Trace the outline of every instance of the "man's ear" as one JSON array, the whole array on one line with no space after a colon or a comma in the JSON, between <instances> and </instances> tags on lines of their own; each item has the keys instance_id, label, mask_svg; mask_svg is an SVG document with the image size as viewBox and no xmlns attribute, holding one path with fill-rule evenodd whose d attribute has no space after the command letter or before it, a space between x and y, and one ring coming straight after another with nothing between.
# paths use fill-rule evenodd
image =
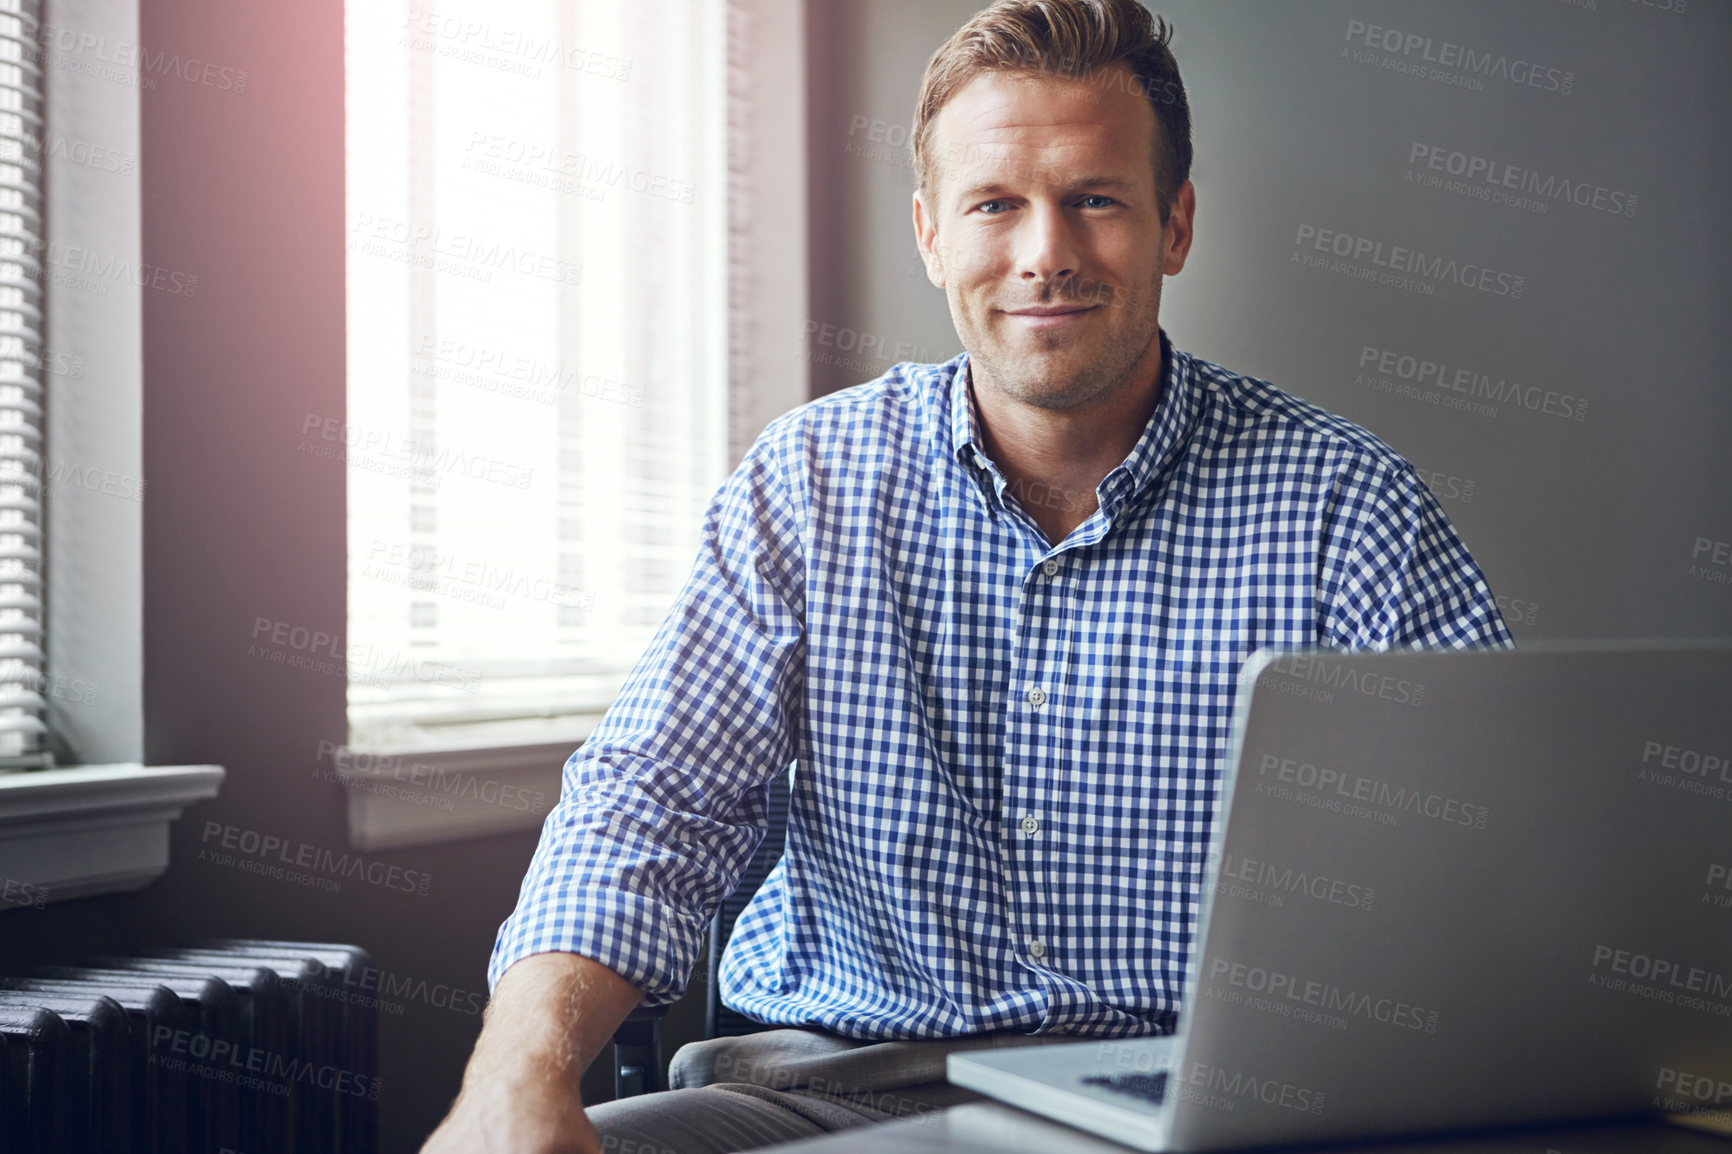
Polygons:
<instances>
[{"instance_id":1,"label":"man's ear","mask_svg":"<svg viewBox=\"0 0 1732 1154\"><path fill-rule=\"evenodd\" d=\"M941 289L945 287L943 261L936 242L936 219L926 210L921 191L916 190L913 195L913 222L918 246L930 282Z\"/></svg>"},{"instance_id":2,"label":"man's ear","mask_svg":"<svg viewBox=\"0 0 1732 1154\"><path fill-rule=\"evenodd\" d=\"M1195 192L1192 182L1187 180L1178 191L1164 227L1166 253L1162 271L1164 275L1173 276L1181 272L1186 262L1194 236Z\"/></svg>"}]
</instances>

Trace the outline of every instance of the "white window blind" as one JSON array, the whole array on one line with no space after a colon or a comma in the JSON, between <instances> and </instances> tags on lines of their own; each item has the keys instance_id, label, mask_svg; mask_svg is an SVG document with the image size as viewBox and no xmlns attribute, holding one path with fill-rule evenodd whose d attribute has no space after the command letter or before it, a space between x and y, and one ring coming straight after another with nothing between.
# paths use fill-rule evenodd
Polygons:
<instances>
[{"instance_id":1,"label":"white window blind","mask_svg":"<svg viewBox=\"0 0 1732 1154\"><path fill-rule=\"evenodd\" d=\"M42 349L43 342L42 87L38 46L39 0L0 0L0 771L49 765L44 722L42 609L43 515L47 474L43 466Z\"/></svg>"},{"instance_id":2,"label":"white window blind","mask_svg":"<svg viewBox=\"0 0 1732 1154\"><path fill-rule=\"evenodd\" d=\"M305 415L302 449L348 469L350 610L342 657L347 672L351 747L385 751L486 747L580 737L609 702L688 575L703 511L729 460L724 16L720 0L544 0L503 5L472 0L432 5L351 0L347 9L348 412Z\"/></svg>"}]
</instances>

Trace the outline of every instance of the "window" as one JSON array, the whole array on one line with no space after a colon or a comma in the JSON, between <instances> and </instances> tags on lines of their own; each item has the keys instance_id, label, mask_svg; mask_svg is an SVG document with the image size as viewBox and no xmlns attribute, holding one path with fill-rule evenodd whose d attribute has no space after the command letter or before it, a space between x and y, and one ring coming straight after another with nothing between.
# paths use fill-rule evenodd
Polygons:
<instances>
[{"instance_id":1,"label":"window","mask_svg":"<svg viewBox=\"0 0 1732 1154\"><path fill-rule=\"evenodd\" d=\"M139 74L135 65L111 61L91 66L92 45L138 45L138 13L132 2L57 6L46 23L38 0L0 1L0 291L0 680L0 880L52 901L139 888L168 866L168 826L189 804L215 796L225 771L215 766L143 767L142 518L142 292L162 272L141 261Z\"/></svg>"},{"instance_id":2,"label":"window","mask_svg":"<svg viewBox=\"0 0 1732 1154\"><path fill-rule=\"evenodd\" d=\"M704 505L767 421L808 398L806 239L804 0L544 0L502 7L473 0L428 7L349 1L347 19L349 409L342 420L308 414L349 467L349 745L335 764L347 784L351 844L370 850L538 825L546 810L486 803L488 796L556 797L560 764L599 718L690 572ZM404 799L431 779L449 809Z\"/></svg>"},{"instance_id":3,"label":"window","mask_svg":"<svg viewBox=\"0 0 1732 1154\"><path fill-rule=\"evenodd\" d=\"M574 746L614 696L689 572L704 507L730 466L726 7L717 0L554 0L505 6L474 0L421 7L354 0L347 11L348 414L327 427L347 458L349 494L349 709L352 750L395 754L566 741Z\"/></svg>"}]
</instances>

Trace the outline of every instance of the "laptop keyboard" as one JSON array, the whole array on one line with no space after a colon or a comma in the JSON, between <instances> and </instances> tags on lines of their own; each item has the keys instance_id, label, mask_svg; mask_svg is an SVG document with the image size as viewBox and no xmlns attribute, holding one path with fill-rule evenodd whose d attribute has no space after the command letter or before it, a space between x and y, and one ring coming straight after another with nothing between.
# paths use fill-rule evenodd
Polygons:
<instances>
[{"instance_id":1,"label":"laptop keyboard","mask_svg":"<svg viewBox=\"0 0 1732 1154\"><path fill-rule=\"evenodd\" d=\"M1168 1074L1164 1072L1155 1074L1131 1073L1109 1076L1096 1076L1083 1078L1084 1084L1098 1086L1143 1099L1151 1103L1158 1104L1162 1102Z\"/></svg>"}]
</instances>

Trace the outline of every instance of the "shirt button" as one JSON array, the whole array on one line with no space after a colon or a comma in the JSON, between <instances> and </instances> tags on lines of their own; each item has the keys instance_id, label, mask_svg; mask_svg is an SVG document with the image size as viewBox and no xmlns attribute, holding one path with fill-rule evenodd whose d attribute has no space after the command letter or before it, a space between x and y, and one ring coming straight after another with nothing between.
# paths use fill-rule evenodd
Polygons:
<instances>
[{"instance_id":1,"label":"shirt button","mask_svg":"<svg viewBox=\"0 0 1732 1154\"><path fill-rule=\"evenodd\" d=\"M1046 944L1039 938L1031 938L1028 943L1028 953L1032 958L1037 959L1044 957L1046 950Z\"/></svg>"},{"instance_id":2,"label":"shirt button","mask_svg":"<svg viewBox=\"0 0 1732 1154\"><path fill-rule=\"evenodd\" d=\"M1020 824L1022 832L1031 836L1037 832L1039 828L1039 822L1031 813L1024 816Z\"/></svg>"},{"instance_id":3,"label":"shirt button","mask_svg":"<svg viewBox=\"0 0 1732 1154\"><path fill-rule=\"evenodd\" d=\"M1049 559L1043 562L1041 567L1043 572L1047 577L1051 577L1057 574L1060 568L1060 563L1055 559Z\"/></svg>"},{"instance_id":4,"label":"shirt button","mask_svg":"<svg viewBox=\"0 0 1732 1154\"><path fill-rule=\"evenodd\" d=\"M1038 708L1043 707L1047 700L1047 696L1044 690L1039 688L1034 688L1029 690L1026 696L1027 702L1033 707Z\"/></svg>"}]
</instances>

